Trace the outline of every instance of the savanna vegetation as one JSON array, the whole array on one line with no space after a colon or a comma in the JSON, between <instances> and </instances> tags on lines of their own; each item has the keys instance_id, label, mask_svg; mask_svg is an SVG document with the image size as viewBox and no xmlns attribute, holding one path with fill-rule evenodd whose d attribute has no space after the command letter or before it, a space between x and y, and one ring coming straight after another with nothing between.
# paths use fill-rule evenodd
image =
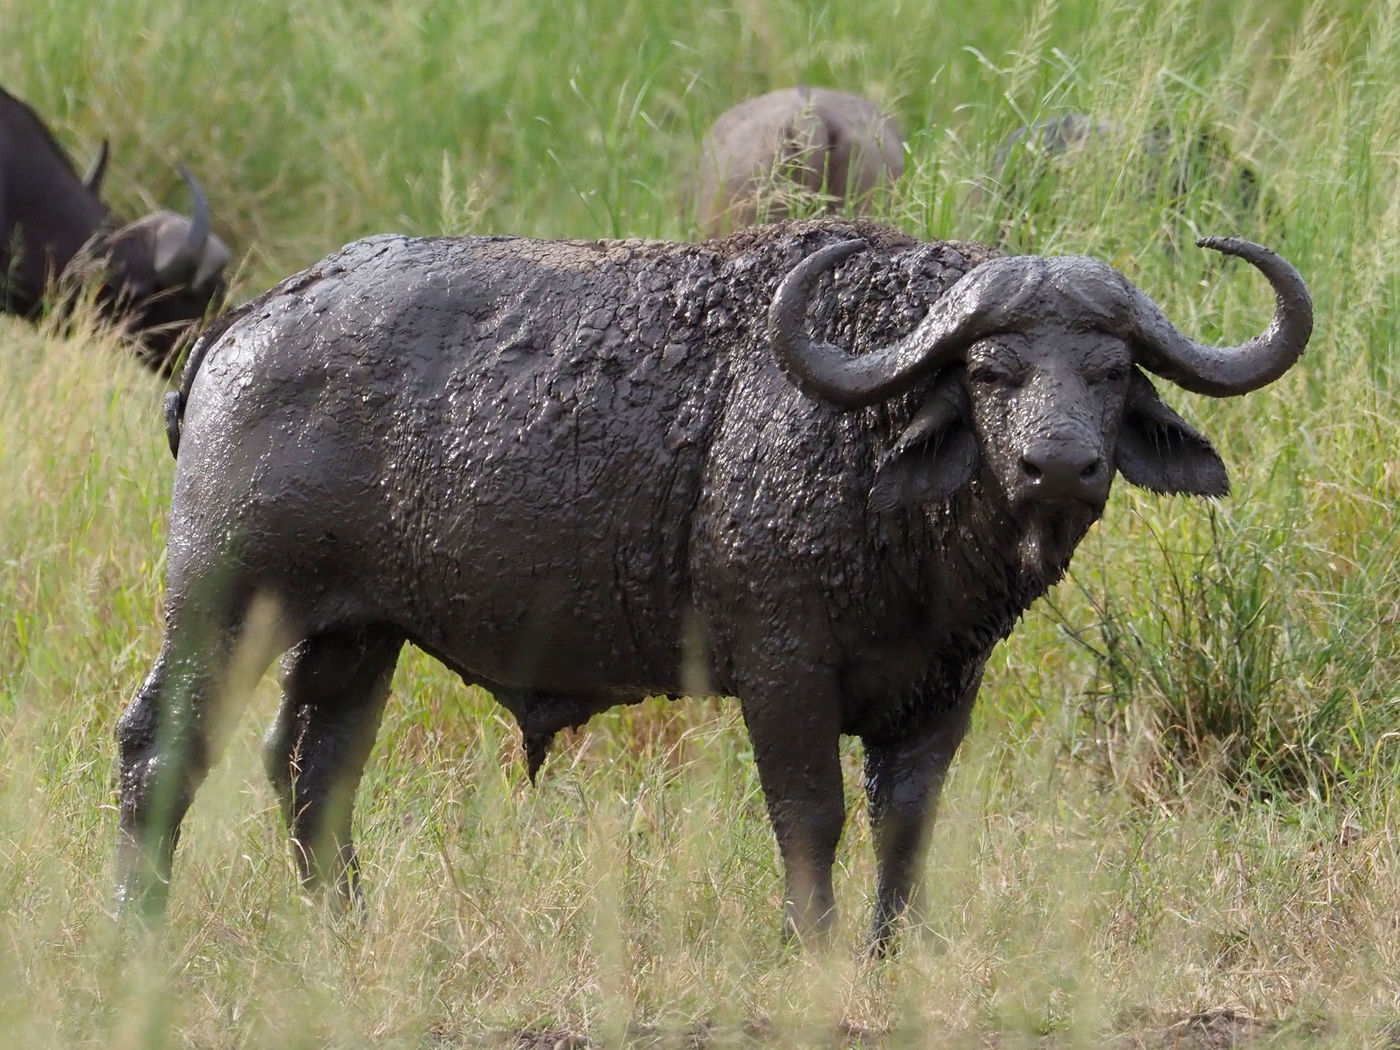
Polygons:
<instances>
[{"instance_id":1,"label":"savanna vegetation","mask_svg":"<svg viewBox=\"0 0 1400 1050\"><path fill-rule=\"evenodd\" d=\"M803 81L857 90L886 103L908 136L908 175L879 214L920 237L1007 238L1013 250L1096 254L1116 264L1196 336L1237 340L1257 330L1271 307L1263 281L1192 247L1196 234L1239 233L1280 249L1311 281L1319 325L1304 361L1270 389L1230 402L1167 394L1217 444L1232 470L1233 495L1216 503L1160 498L1119 485L1067 578L995 655L931 845L925 901L896 958L874 965L861 950L874 880L854 742L848 754L850 816L838 864L841 923L830 951L803 954L780 945L777 857L735 704L709 698L612 712L560 743L534 789L526 783L515 727L494 703L416 652L406 655L357 811L369 896L359 919L337 919L300 893L256 745L276 701L273 682L260 685L185 825L168 924L140 932L112 918L114 722L157 652L170 461L159 408L164 388L105 333L0 321L0 1027L9 1047L883 1046L1101 1047L1186 1046L1393 1047L1400 1044L1400 224L1400 4L1370 0L985 0L981 3L607 0L254 0L236 5L160 0L0 0L0 82L44 114L82 167L103 136L113 141L108 194L127 214L184 202L173 161L196 170L237 259L236 302L367 232L503 232L552 237L694 236L682 175L709 120L741 97ZM1201 170L1183 195L1150 152L1112 148L1072 165L1047 164L1011 198L988 188L997 141L1019 124L1074 109L1165 139L1173 159L1206 131L1257 174L1257 199L1231 198L1232 175Z\"/></svg>"}]
</instances>

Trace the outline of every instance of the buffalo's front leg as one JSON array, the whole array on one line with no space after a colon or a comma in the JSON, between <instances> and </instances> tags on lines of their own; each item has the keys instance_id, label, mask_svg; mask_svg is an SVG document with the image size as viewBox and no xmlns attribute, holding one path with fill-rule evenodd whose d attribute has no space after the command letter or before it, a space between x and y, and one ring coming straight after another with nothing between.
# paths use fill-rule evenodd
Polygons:
<instances>
[{"instance_id":1,"label":"buffalo's front leg","mask_svg":"<svg viewBox=\"0 0 1400 1050\"><path fill-rule=\"evenodd\" d=\"M334 885L343 900L353 898L357 866L351 831L354 796L378 731L402 639L401 635L385 629L368 629L315 636L296 645L284 658L282 680L284 695L277 717L264 739L264 757L267 773L277 791L294 846L295 856L303 882L309 886Z\"/></svg>"},{"instance_id":2,"label":"buffalo's front leg","mask_svg":"<svg viewBox=\"0 0 1400 1050\"><path fill-rule=\"evenodd\" d=\"M955 752L966 731L980 679L980 673L952 709L944 708L887 740L864 740L866 789L877 863L878 892L872 931L872 952L881 956L888 950L895 922L910 902L922 865L926 843L945 776Z\"/></svg>"},{"instance_id":3,"label":"buffalo's front leg","mask_svg":"<svg viewBox=\"0 0 1400 1050\"><path fill-rule=\"evenodd\" d=\"M839 755L839 720L834 695L820 683L798 683L780 696L766 693L745 697L742 710L752 742L759 777L785 869L785 934L800 941L823 940L836 916L831 872L844 821L844 801Z\"/></svg>"}]
</instances>

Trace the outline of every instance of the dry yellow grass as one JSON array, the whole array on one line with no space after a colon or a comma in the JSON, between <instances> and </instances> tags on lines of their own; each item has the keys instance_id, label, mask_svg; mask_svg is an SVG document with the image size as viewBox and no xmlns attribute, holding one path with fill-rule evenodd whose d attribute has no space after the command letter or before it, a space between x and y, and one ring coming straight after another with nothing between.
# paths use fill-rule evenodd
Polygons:
<instances>
[{"instance_id":1,"label":"dry yellow grass","mask_svg":"<svg viewBox=\"0 0 1400 1050\"><path fill-rule=\"evenodd\" d=\"M1220 130L1259 171L1279 210L1258 231L1302 268L1317 296L1319 328L1303 365L1268 392L1227 405L1171 396L1217 442L1236 482L1233 498L1210 507L1119 490L1065 585L1032 612L994 659L972 736L954 771L932 847L923 911L893 961L872 966L860 950L874 880L853 744L848 757L850 815L839 861L840 925L830 952L803 955L780 947L776 854L735 705L707 699L606 715L556 749L536 789L525 783L515 728L492 701L417 653L405 659L358 807L369 898L360 921L337 920L300 894L255 746L275 702L272 682L258 689L186 825L168 927L148 935L117 925L111 912L113 723L156 653L169 461L156 383L101 334L51 332L0 319L0 1029L11 1047L405 1047L623 1045L1081 1047L1394 1047L1400 1014L1400 867L1397 838L1400 407L1396 403L1400 122L1395 4L1073 0L1033 5L899 5L886 22L866 5L442 4L250 6L237 17L191 5L0 1L0 23L26 61L5 85L38 105L75 147L112 134L117 201L164 193L176 156L196 167L243 262L245 296L365 231L463 229L548 235L686 235L673 181L708 119L741 94L804 79L862 89L894 107L910 137L910 172L889 217L924 236L993 235L1006 217L972 192L1005 130L1059 107L1107 112L1136 125ZM1213 214L1205 200L1142 202L1131 158L1107 158L1044 193L1030 224L1036 251L1093 251L1121 265L1191 331L1234 338L1268 309L1257 278L1196 260L1188 235Z\"/></svg>"}]
</instances>

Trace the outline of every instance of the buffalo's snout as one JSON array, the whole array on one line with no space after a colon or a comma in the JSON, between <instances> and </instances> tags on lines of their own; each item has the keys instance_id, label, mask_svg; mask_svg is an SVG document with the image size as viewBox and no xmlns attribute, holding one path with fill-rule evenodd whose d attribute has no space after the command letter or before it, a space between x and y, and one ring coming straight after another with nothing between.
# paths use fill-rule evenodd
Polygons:
<instances>
[{"instance_id":1,"label":"buffalo's snout","mask_svg":"<svg viewBox=\"0 0 1400 1050\"><path fill-rule=\"evenodd\" d=\"M1029 446L1021 454L1016 488L1018 497L1026 501L1045 501L1072 500L1100 507L1106 500L1112 473L1102 449L1075 441L1044 439Z\"/></svg>"}]
</instances>

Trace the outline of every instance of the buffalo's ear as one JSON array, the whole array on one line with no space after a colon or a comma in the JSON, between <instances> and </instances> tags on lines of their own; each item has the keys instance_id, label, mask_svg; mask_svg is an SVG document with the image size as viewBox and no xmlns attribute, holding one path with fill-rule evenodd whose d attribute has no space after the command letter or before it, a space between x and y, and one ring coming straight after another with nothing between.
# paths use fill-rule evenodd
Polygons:
<instances>
[{"instance_id":1,"label":"buffalo's ear","mask_svg":"<svg viewBox=\"0 0 1400 1050\"><path fill-rule=\"evenodd\" d=\"M869 505L873 510L882 511L943 501L967 483L975 473L979 452L975 436L968 422L969 410L961 367L945 373L878 467L869 497Z\"/></svg>"},{"instance_id":2,"label":"buffalo's ear","mask_svg":"<svg viewBox=\"0 0 1400 1050\"><path fill-rule=\"evenodd\" d=\"M1225 465L1208 440L1190 426L1161 400L1151 382L1140 372L1134 370L1115 450L1116 467L1126 480L1136 485L1162 493L1219 496L1228 494L1229 482Z\"/></svg>"}]
</instances>

